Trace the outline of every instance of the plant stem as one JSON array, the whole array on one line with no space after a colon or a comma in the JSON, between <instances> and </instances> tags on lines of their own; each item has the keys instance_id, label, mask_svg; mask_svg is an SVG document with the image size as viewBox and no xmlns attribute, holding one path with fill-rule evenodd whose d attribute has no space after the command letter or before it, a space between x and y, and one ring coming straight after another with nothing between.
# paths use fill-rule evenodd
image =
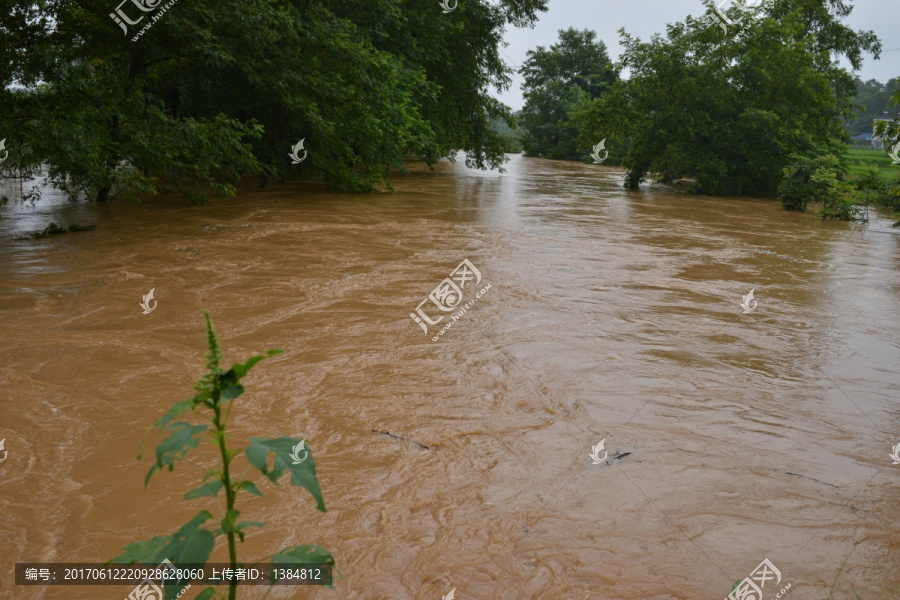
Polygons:
<instances>
[{"instance_id":1,"label":"plant stem","mask_svg":"<svg viewBox=\"0 0 900 600\"><path fill-rule=\"evenodd\" d=\"M216 396L214 405L215 417L215 423L217 431L217 440L220 450L223 462L222 481L226 495L226 519L234 507L235 494L231 484L229 469L230 463L225 443L224 426L221 420L218 389L216 389ZM231 531L227 533L229 549L229 556L231 568L236 570L237 566L237 561L235 539L235 533ZM237 580L232 580L229 585L229 600L236 600Z\"/></svg>"}]
</instances>

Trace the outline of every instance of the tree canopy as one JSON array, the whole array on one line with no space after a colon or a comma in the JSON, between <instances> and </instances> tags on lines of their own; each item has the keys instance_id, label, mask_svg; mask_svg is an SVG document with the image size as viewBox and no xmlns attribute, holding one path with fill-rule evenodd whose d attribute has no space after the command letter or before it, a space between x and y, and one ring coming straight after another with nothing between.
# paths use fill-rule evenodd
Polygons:
<instances>
[{"instance_id":1,"label":"tree canopy","mask_svg":"<svg viewBox=\"0 0 900 600\"><path fill-rule=\"evenodd\" d=\"M547 49L541 46L527 53L528 57L520 71L524 78L523 93L525 100L521 120L526 132L523 142L526 153L533 156L540 155L549 158L574 160L583 157L585 153L578 147L579 124L572 119L573 110L599 98L611 88L619 76L608 55L606 45L601 41L595 41L596 34L592 31L571 29L559 30L559 42Z\"/></svg>"},{"instance_id":2,"label":"tree canopy","mask_svg":"<svg viewBox=\"0 0 900 600\"><path fill-rule=\"evenodd\" d=\"M245 173L286 178L305 170L341 189L368 191L381 184L388 169L402 169L404 155L413 154L431 163L458 150L466 151L468 165L484 168L503 164L503 142L490 126L491 119L512 120L508 109L488 94L491 87L508 87L509 71L497 54L506 25L532 25L548 0L503 0L497 4L467 0L448 13L429 0L329 0L173 1L160 10L160 0L134 0L116 5L117 0L9 0L10 10L0 14L0 126L8 132L9 165L25 169L45 165L52 179L67 191L98 199L177 190L197 203L211 194L230 194ZM288 151L302 138L309 156L298 166L293 164Z\"/></svg>"},{"instance_id":3,"label":"tree canopy","mask_svg":"<svg viewBox=\"0 0 900 600\"><path fill-rule=\"evenodd\" d=\"M696 177L695 191L708 194L775 195L785 167L794 155L819 152L839 154L848 137L842 122L850 114L855 88L854 77L837 63L840 57L846 58L854 69L860 69L864 51L878 55L882 47L873 32L855 32L840 21L852 11L839 0L779 0L757 19L744 19L742 26L724 36L721 28L707 20L688 17L685 22L669 25L665 37L656 34L646 43L619 30L624 51L617 68L629 70L629 78L617 82L609 93L577 112L576 119L585 123L581 130L582 148L601 138L609 138L608 148L620 147L627 172L626 185L633 187L652 175L664 182L686 177Z\"/></svg>"}]
</instances>

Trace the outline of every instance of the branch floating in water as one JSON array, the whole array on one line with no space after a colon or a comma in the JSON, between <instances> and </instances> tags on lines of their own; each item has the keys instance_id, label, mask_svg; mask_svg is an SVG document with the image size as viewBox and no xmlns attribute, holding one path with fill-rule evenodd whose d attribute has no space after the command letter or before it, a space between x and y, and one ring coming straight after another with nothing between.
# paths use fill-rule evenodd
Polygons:
<instances>
[{"instance_id":1,"label":"branch floating in water","mask_svg":"<svg viewBox=\"0 0 900 600\"><path fill-rule=\"evenodd\" d=\"M420 443L403 437L392 434L386 431L381 431L372 429L371 432L381 434L397 439L410 442L415 444L422 448L430 450L434 450L435 448Z\"/></svg>"}]
</instances>

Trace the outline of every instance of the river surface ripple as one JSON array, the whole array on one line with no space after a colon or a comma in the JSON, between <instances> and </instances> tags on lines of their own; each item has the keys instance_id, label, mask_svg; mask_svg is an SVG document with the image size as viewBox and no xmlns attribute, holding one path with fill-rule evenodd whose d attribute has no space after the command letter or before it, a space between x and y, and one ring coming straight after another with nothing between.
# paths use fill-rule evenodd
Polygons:
<instances>
[{"instance_id":1,"label":"river surface ripple","mask_svg":"<svg viewBox=\"0 0 900 600\"><path fill-rule=\"evenodd\" d=\"M210 447L142 486L157 437L149 436L143 461L136 463L144 428L176 401L190 397L204 360L203 308L210 309L229 362L275 347L286 352L255 367L233 414L234 445L251 436L304 436L314 457L329 512L319 513L301 488L262 486L266 498L241 497L242 519L266 521L238 550L245 561L264 560L285 546L315 542L333 551L341 574L335 589L277 587L268 598L438 600L455 587L457 599L657 600L723 598L766 557L781 571L782 582L765 586L765 600L791 582L790 599L824 599L840 570L835 597L899 598L900 509L894 502L900 470L888 456L900 439L898 392L900 356L900 232L877 214L867 227L783 211L775 200L686 196L658 185L625 191L618 168L512 157L505 173L473 171L448 162L395 179L397 194L361 196L334 193L310 183L285 184L194 207L163 198L137 203L11 202L0 225L0 432L10 456L0 469L1 598L89 600L125 598L130 587L27 587L11 585L14 562L102 562L120 553L125 543L171 533L212 501L181 499L216 459ZM482 281L464 287L463 304L489 283L491 287L435 342L409 316L465 258L479 270ZM97 230L36 241L18 238L50 222L97 223ZM153 287L159 307L145 316L138 302ZM611 460L595 465L588 454L603 439ZM755 311L742 315L741 298L754 289ZM260 599L264 588L242 588L240 598ZM422 309L433 318L440 313L429 300ZM213 558L227 560L221 544Z\"/></svg>"}]
</instances>

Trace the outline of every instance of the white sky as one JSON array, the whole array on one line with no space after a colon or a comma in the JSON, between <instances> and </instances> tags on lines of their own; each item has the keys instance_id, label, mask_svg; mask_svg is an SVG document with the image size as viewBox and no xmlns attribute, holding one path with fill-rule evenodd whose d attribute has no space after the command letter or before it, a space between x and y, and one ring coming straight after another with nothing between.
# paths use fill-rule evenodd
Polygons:
<instances>
[{"instance_id":1,"label":"white sky","mask_svg":"<svg viewBox=\"0 0 900 600\"><path fill-rule=\"evenodd\" d=\"M522 65L526 58L526 52L538 46L548 47L558 41L558 30L571 27L595 30L599 39L605 42L612 60L618 60L620 52L618 29L622 27L629 33L646 41L654 32L664 33L666 24L683 20L686 15L700 16L706 11L700 0L549 0L547 13L539 13L539 20L534 29L509 29L504 37L509 46L502 49L501 57L514 69ZM892 52L883 52L880 60L876 61L867 55L859 75L863 80L876 79L884 84L890 78L900 76L900 0L845 0L845 4L853 5L854 9L845 22L855 30L873 30L880 39L885 50L898 49ZM523 79L516 73L511 88L499 94L495 89L494 95L515 110L522 108L523 102L520 87Z\"/></svg>"}]
</instances>

